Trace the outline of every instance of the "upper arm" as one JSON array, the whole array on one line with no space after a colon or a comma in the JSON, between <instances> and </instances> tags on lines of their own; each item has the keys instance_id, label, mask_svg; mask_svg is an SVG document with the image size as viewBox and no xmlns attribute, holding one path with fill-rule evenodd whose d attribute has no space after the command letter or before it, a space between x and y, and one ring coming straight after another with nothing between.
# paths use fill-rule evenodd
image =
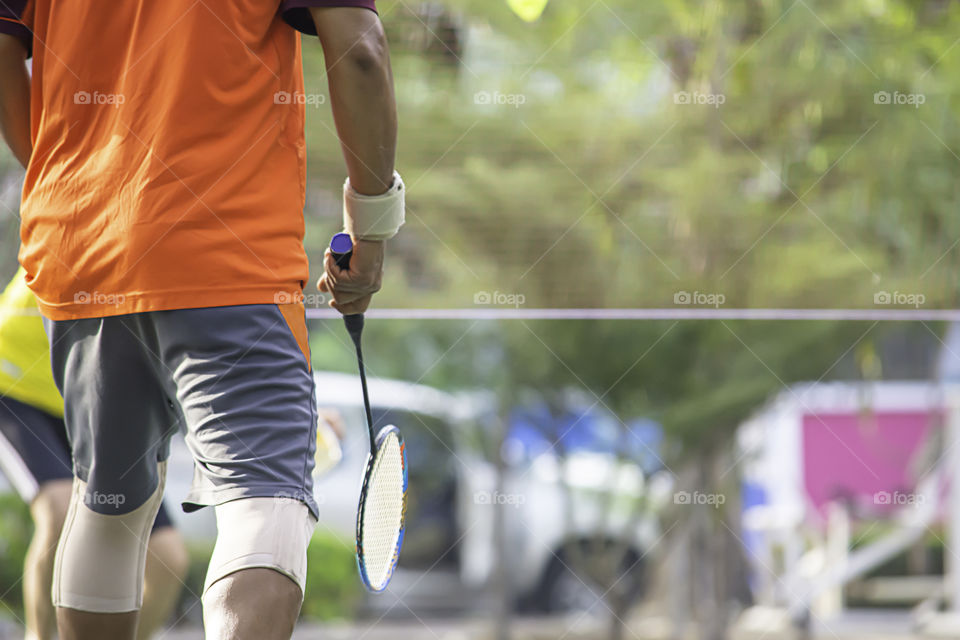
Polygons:
<instances>
[{"instance_id":1,"label":"upper arm","mask_svg":"<svg viewBox=\"0 0 960 640\"><path fill-rule=\"evenodd\" d=\"M291 26L305 34L312 35L319 35L311 12L316 13L313 9L348 8L360 8L376 14L375 0L283 0L280 9L283 19Z\"/></svg>"},{"instance_id":2,"label":"upper arm","mask_svg":"<svg viewBox=\"0 0 960 640\"><path fill-rule=\"evenodd\" d=\"M28 51L21 39L6 33L0 32L0 63L3 63L5 69L8 62L13 62L22 66L27 57Z\"/></svg>"},{"instance_id":3,"label":"upper arm","mask_svg":"<svg viewBox=\"0 0 960 640\"><path fill-rule=\"evenodd\" d=\"M31 54L33 36L31 30L24 20L24 12L28 0L4 0L0 5L0 34L7 37L0 38L4 53L17 52L14 42L19 43L23 52L27 55Z\"/></svg>"}]
</instances>

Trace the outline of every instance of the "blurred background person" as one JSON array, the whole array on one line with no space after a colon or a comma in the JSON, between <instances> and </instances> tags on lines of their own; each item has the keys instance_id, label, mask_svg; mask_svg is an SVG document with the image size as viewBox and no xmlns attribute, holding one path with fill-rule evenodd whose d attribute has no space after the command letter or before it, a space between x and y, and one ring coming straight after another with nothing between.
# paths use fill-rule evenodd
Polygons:
<instances>
[{"instance_id":1,"label":"blurred background person","mask_svg":"<svg viewBox=\"0 0 960 640\"><path fill-rule=\"evenodd\" d=\"M56 548L70 500L72 484L72 456L63 419L63 400L54 382L50 365L48 342L34 296L26 284L21 269L0 297L0 468L29 507L35 528L23 569L23 592L26 640L45 640L53 638L56 627L55 612L51 598L51 585ZM161 504L148 545L144 590L144 603L137 634L138 639L150 638L169 617L178 599L188 567L188 556L182 537L173 525L165 506Z\"/></svg>"}]
</instances>

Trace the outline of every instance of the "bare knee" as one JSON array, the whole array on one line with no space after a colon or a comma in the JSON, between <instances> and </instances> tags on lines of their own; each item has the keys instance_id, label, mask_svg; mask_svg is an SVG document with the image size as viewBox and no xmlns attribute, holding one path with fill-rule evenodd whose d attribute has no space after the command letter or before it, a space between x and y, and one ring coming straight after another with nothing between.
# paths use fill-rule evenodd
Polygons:
<instances>
[{"instance_id":1,"label":"bare knee","mask_svg":"<svg viewBox=\"0 0 960 640\"><path fill-rule=\"evenodd\" d=\"M287 576L273 569L261 568L249 568L238 571L218 580L208 587L203 596L204 618L206 637L211 639L252 640L290 639L299 614L302 598L300 587Z\"/></svg>"},{"instance_id":2,"label":"bare knee","mask_svg":"<svg viewBox=\"0 0 960 640\"><path fill-rule=\"evenodd\" d=\"M307 549L316 521L303 503L287 500L254 497L237 500L217 505L216 512L219 535L208 569L203 599L205 624L208 638L239 640L254 639L258 640L289 639L299 612L306 577Z\"/></svg>"},{"instance_id":3,"label":"bare knee","mask_svg":"<svg viewBox=\"0 0 960 640\"><path fill-rule=\"evenodd\" d=\"M227 602L240 602L249 597L254 598L261 603L264 609L276 611L292 610L299 611L302 600L302 594L299 586L288 577L273 569L263 568L248 568L233 573L219 580L209 587L204 601L215 605Z\"/></svg>"}]
</instances>

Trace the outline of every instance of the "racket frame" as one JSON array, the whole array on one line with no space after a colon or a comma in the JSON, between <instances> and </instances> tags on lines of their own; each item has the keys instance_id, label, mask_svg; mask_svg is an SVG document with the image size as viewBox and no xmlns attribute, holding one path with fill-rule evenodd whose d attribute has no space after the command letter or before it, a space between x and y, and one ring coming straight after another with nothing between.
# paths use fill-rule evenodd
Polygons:
<instances>
[{"instance_id":1,"label":"racket frame","mask_svg":"<svg viewBox=\"0 0 960 640\"><path fill-rule=\"evenodd\" d=\"M402 547L405 531L407 500L408 474L404 440L399 429L393 425L388 425L381 429L375 440L375 448L370 452L363 477L358 508L356 535L356 555L359 573L364 586L371 592L379 593L385 590L389 584L398 563L400 551ZM381 447L390 434L395 434L398 440L400 449L403 482L400 527L390 567L382 587L378 587L372 584L364 561L363 544L363 529L365 512L364 508L375 462Z\"/></svg>"}]
</instances>

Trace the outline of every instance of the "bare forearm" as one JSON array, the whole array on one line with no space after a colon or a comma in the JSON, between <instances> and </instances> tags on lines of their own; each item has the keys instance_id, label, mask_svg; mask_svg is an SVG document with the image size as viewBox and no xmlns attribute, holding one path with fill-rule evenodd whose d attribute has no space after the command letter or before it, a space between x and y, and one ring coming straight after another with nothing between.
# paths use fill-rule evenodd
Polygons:
<instances>
[{"instance_id":1,"label":"bare forearm","mask_svg":"<svg viewBox=\"0 0 960 640\"><path fill-rule=\"evenodd\" d=\"M347 64L334 66L329 72L331 103L352 186L357 192L367 195L376 195L384 192L390 187L394 173L397 134L397 119L392 80L389 68L355 72Z\"/></svg>"},{"instance_id":2,"label":"bare forearm","mask_svg":"<svg viewBox=\"0 0 960 640\"><path fill-rule=\"evenodd\" d=\"M311 9L325 55L332 108L352 187L363 195L378 195L390 188L393 178L397 137L397 116L392 74L386 40L379 18L373 13L363 9L342 8L338 9Z\"/></svg>"},{"instance_id":3,"label":"bare forearm","mask_svg":"<svg viewBox=\"0 0 960 640\"><path fill-rule=\"evenodd\" d=\"M26 67L26 52L19 40L6 34L0 34L0 132L16 158L24 167L28 164L32 149L30 133L30 79Z\"/></svg>"}]
</instances>

